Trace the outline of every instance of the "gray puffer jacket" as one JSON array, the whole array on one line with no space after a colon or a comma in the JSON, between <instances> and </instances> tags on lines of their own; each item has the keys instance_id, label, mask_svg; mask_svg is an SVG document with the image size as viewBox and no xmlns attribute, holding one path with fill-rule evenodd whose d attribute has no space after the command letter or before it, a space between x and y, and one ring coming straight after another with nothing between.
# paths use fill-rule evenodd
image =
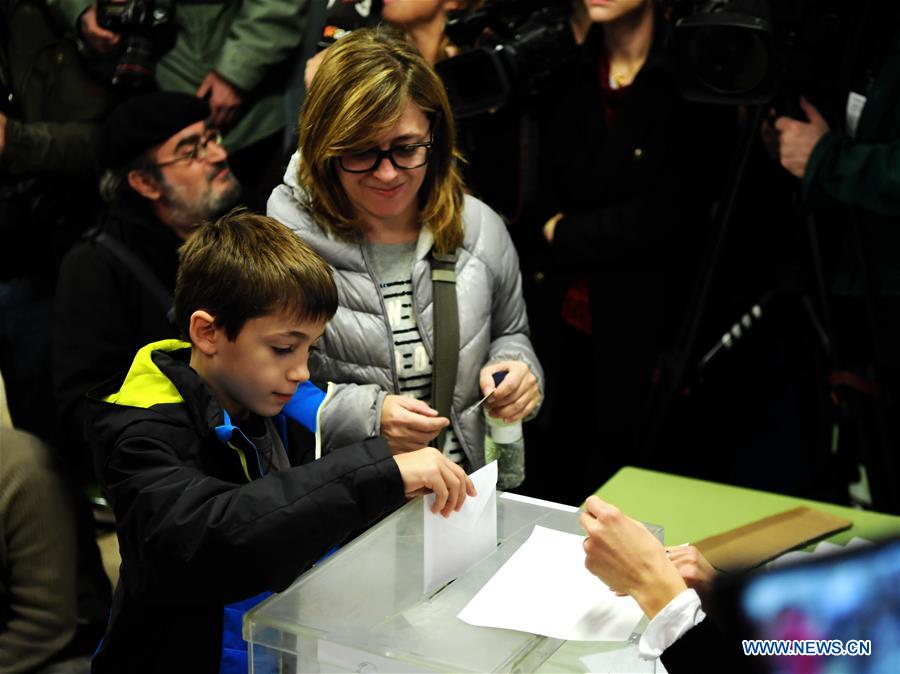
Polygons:
<instances>
[{"instance_id":1,"label":"gray puffer jacket","mask_svg":"<svg viewBox=\"0 0 900 674\"><path fill-rule=\"evenodd\" d=\"M394 342L379 287L361 240L354 243L339 239L316 224L303 204L303 193L296 183L296 154L286 172L285 183L276 188L268 201L267 214L290 227L334 268L340 307L310 357L309 364L312 380L321 385L328 381L328 395L320 410L319 425L325 447L329 449L381 433L381 409L385 395L401 391L394 359ZM542 369L531 345L517 254L502 219L477 198L466 196L464 214L465 239L456 264L461 346L451 415L452 425L473 470L484 465L484 422L482 413L462 414L481 398L479 372L486 364L507 360L524 360L537 377L543 398L544 385ZM432 287L429 258L433 242L431 232L422 228L416 250L412 284L417 324L426 350L433 361Z\"/></svg>"}]
</instances>

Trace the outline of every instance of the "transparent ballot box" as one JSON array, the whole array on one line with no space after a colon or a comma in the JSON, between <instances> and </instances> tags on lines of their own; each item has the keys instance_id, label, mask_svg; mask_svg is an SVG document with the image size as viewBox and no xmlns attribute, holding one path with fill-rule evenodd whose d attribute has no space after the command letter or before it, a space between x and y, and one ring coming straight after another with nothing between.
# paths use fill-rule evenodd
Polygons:
<instances>
[{"instance_id":1,"label":"transparent ballot box","mask_svg":"<svg viewBox=\"0 0 900 674\"><path fill-rule=\"evenodd\" d=\"M567 642L521 631L472 626L456 616L530 535L535 524L581 535L576 511L569 507L506 494L498 495L498 546L492 553L454 581L429 593L424 593L423 499L413 500L301 576L290 588L267 599L245 615L243 628L250 654L251 674L315 672L534 672ZM635 634L630 643L580 642L577 650L559 655L559 671L584 671L579 654L609 651L617 658L636 656ZM633 671L650 672L654 669L638 664ZM662 529L650 526L661 541Z\"/></svg>"}]
</instances>

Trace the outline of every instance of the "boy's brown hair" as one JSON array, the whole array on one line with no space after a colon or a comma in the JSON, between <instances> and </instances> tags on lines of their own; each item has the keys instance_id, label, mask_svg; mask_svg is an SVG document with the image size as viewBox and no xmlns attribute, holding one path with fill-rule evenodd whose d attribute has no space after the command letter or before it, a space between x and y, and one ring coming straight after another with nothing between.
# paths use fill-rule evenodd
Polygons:
<instances>
[{"instance_id":1,"label":"boy's brown hair","mask_svg":"<svg viewBox=\"0 0 900 674\"><path fill-rule=\"evenodd\" d=\"M337 310L338 298L331 268L305 243L283 224L271 218L239 208L231 211L214 222L206 223L180 248L180 260L175 289L175 312L177 323L184 337L188 339L191 314L202 309L213 315L217 324L223 327L229 340L234 341L247 320L281 311L288 312L300 321L330 320Z\"/></svg>"}]
</instances>

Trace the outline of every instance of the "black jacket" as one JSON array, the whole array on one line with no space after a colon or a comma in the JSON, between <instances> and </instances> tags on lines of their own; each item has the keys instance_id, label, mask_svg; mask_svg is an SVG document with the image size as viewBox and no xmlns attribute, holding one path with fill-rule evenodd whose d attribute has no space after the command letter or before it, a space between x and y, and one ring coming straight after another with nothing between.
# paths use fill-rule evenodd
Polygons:
<instances>
[{"instance_id":1,"label":"black jacket","mask_svg":"<svg viewBox=\"0 0 900 674\"><path fill-rule=\"evenodd\" d=\"M238 428L232 427L212 391L188 364L190 351L186 343L169 340L141 348L128 374L95 390L89 403L89 436L103 490L115 511L122 564L106 634L92 664L92 673L189 672L218 672L224 605L270 590L282 590L314 562L353 531L368 524L403 503L404 495L400 473L383 438L371 439L336 450L314 462L314 437L292 420L274 417L293 468L260 475L254 447Z\"/></svg>"},{"instance_id":2,"label":"black jacket","mask_svg":"<svg viewBox=\"0 0 900 674\"><path fill-rule=\"evenodd\" d=\"M166 318L166 313L131 269L93 237L77 244L64 258L59 274L55 304L53 351L54 371L54 389L67 455L73 465L88 473L90 459L83 440L86 393L94 386L127 369L138 349L151 342L179 336ZM122 199L114 203L100 230L138 257L154 274L164 288L173 293L178 260L177 251L183 241L155 218L146 201L136 196Z\"/></svg>"},{"instance_id":3,"label":"black jacket","mask_svg":"<svg viewBox=\"0 0 900 674\"><path fill-rule=\"evenodd\" d=\"M568 79L561 82L554 110L549 114L544 137L544 185L548 187L535 231L553 214L561 212L552 244L542 255L539 249L531 255L549 268L558 286L556 304L548 309L559 316L559 301L571 280L584 276L589 289L595 378L611 394L600 401L604 417L616 426L635 427L658 355L676 342L709 228L710 203L718 185L708 175L723 172L718 150L729 150L719 137L728 130L728 112L687 102L682 97L671 54L663 47L661 29L657 31L648 59L622 97L611 125L597 72L603 51L601 26L594 25L581 51L581 60Z\"/></svg>"}]
</instances>

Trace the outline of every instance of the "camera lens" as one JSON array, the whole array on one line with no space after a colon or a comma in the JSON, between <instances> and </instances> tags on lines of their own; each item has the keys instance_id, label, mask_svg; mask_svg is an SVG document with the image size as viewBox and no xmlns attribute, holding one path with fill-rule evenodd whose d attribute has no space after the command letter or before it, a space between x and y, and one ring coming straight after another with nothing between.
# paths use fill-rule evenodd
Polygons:
<instances>
[{"instance_id":1,"label":"camera lens","mask_svg":"<svg viewBox=\"0 0 900 674\"><path fill-rule=\"evenodd\" d=\"M691 68L701 83L712 91L723 94L739 94L751 91L763 82L769 69L768 51L759 32L736 26L708 26L697 29L692 36L688 51Z\"/></svg>"},{"instance_id":2,"label":"camera lens","mask_svg":"<svg viewBox=\"0 0 900 674\"><path fill-rule=\"evenodd\" d=\"M155 88L155 73L154 44L150 39L137 35L131 35L126 40L122 56L117 64L112 80L113 86L130 91L142 91Z\"/></svg>"}]
</instances>

